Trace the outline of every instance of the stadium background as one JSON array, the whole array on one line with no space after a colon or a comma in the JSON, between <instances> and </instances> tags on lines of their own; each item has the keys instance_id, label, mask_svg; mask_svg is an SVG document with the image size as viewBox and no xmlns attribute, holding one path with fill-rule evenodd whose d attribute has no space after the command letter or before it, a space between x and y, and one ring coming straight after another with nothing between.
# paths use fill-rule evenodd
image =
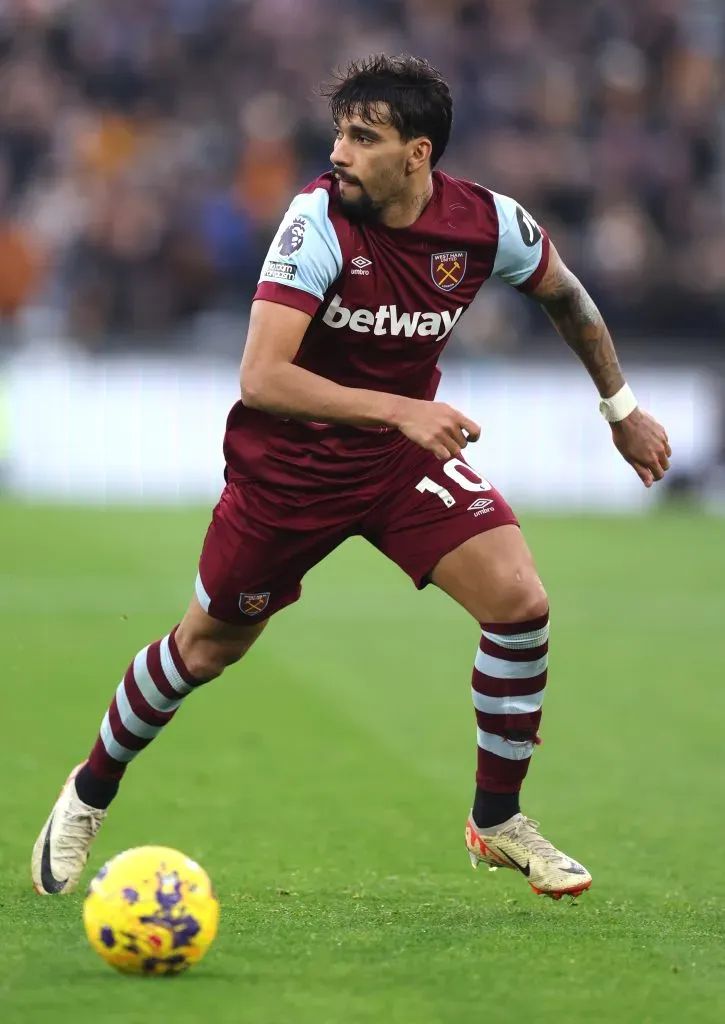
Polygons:
<instances>
[{"instance_id":1,"label":"stadium background","mask_svg":"<svg viewBox=\"0 0 725 1024\"><path fill-rule=\"evenodd\" d=\"M424 52L450 76L457 113L445 169L514 196L547 227L563 255L587 284L610 324L630 375L670 429L676 456L669 483L656 494L695 489L708 501L722 504L722 400L725 273L722 65L724 7L716 0L487 0L142 0L71 3L54 0L4 0L0 7L3 90L0 99L0 295L6 488L33 497L212 499L218 490L222 415L233 399L248 307L264 252L292 193L326 167L331 142L328 112L313 86L348 58L378 50ZM539 310L503 285L489 284L448 345L448 397L466 402L494 431L484 460L488 473L517 503L636 506L646 500L614 456L591 410L589 386ZM517 434L520 407L528 406L538 429ZM55 422L50 451L36 432L47 418ZM583 440L572 452L571 435L580 428Z\"/></svg>"},{"instance_id":2,"label":"stadium background","mask_svg":"<svg viewBox=\"0 0 725 1024\"><path fill-rule=\"evenodd\" d=\"M667 482L646 493L610 446L589 380L535 306L508 288L488 285L448 345L443 393L484 424L484 439L471 458L518 506L553 601L557 638L543 746L530 782L532 808L563 846L595 869L590 904L562 917L557 907L528 904L514 882L465 877L460 831L472 774L473 723L466 690L476 631L437 594L418 595L372 553L352 543L310 575L303 601L274 622L262 646L145 754L93 856L96 865L123 846L158 840L187 849L209 869L221 892L227 922L204 983L163 994L162 1012L192 1022L214 998L218 1020L385 1021L450 1022L484 1004L491 1022L519 1015L550 1021L627 1021L722 1020L722 912L718 866L694 864L688 837L707 831L719 800L725 542L725 389L725 6L710 0L0 0L0 597L5 645L3 777L18 780L3 789L2 904L11 929L0 992L4 1021L146 1019L157 995L111 987L84 947L76 902L29 901L25 860L62 776L86 747L129 656L176 621L188 599L204 528L221 485L222 422L234 398L249 301L263 254L292 193L327 165L331 125L312 86L349 57L402 50L427 56L449 76L457 105L453 137L442 168L514 196L541 222L604 311L635 391L669 429L675 455ZM518 985L524 949L528 984Z\"/></svg>"}]
</instances>

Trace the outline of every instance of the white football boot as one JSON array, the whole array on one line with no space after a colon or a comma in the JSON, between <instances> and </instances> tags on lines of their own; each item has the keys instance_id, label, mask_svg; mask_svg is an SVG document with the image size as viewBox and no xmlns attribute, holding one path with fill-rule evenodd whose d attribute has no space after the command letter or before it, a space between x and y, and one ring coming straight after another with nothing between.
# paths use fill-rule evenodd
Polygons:
<instances>
[{"instance_id":1,"label":"white football boot","mask_svg":"<svg viewBox=\"0 0 725 1024\"><path fill-rule=\"evenodd\" d=\"M32 856L32 880L37 893L43 895L71 893L77 886L83 869L88 859L90 847L108 811L89 806L78 798L75 787L75 777L83 766L84 762L74 768L66 781L54 806L34 846Z\"/></svg>"},{"instance_id":2,"label":"white football boot","mask_svg":"<svg viewBox=\"0 0 725 1024\"><path fill-rule=\"evenodd\" d=\"M583 866L558 850L552 843L540 834L538 823L520 813L518 813L491 832L479 829L470 815L466 827L466 846L474 869L480 863L485 863L491 868L508 868L517 870L525 876L534 892L558 900L564 895L576 897L589 888L592 881L591 875Z\"/></svg>"}]
</instances>

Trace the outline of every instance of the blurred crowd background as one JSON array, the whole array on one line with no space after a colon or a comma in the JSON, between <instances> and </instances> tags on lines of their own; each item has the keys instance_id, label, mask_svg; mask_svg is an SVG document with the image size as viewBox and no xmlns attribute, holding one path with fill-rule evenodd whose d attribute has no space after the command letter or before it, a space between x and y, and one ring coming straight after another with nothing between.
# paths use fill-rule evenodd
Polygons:
<instances>
[{"instance_id":1,"label":"blurred crowd background","mask_svg":"<svg viewBox=\"0 0 725 1024\"><path fill-rule=\"evenodd\" d=\"M315 96L315 84L349 59L375 52L411 52L429 57L451 80L455 103L454 136L441 168L514 196L547 227L561 252L586 283L620 337L634 334L654 345L677 345L683 337L717 346L725 328L725 2L719 0L68 0L0 0L0 307L6 345L22 344L21 323L46 324L94 352L124 347L204 349L213 323L231 329L212 333L234 349L264 254L280 217L296 190L327 167L332 131L325 103ZM537 333L540 315L508 288L487 288L453 343L462 353L525 347Z\"/></svg>"}]
</instances>

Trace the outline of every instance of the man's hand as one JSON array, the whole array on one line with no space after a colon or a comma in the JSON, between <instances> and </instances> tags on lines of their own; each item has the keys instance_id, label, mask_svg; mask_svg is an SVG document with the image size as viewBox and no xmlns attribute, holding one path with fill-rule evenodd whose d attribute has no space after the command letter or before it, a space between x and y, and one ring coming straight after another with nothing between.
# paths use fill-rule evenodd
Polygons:
<instances>
[{"instance_id":1,"label":"man's hand","mask_svg":"<svg viewBox=\"0 0 725 1024\"><path fill-rule=\"evenodd\" d=\"M395 425L407 437L425 449L432 451L440 461L445 461L452 457L458 457L469 441L474 442L480 437L481 429L479 425L454 408L445 403L411 399L406 399L401 404L400 412L396 419Z\"/></svg>"},{"instance_id":2,"label":"man's hand","mask_svg":"<svg viewBox=\"0 0 725 1024\"><path fill-rule=\"evenodd\" d=\"M662 479L670 464L671 450L665 430L652 416L637 407L631 414L624 419L610 425L614 443L622 456L634 469L646 487L651 487L654 482Z\"/></svg>"}]
</instances>

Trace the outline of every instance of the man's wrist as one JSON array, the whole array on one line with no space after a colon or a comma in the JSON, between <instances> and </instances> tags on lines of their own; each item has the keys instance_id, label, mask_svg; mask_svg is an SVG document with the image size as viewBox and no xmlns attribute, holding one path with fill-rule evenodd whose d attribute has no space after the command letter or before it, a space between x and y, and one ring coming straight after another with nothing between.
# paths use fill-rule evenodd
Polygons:
<instances>
[{"instance_id":1,"label":"man's wrist","mask_svg":"<svg viewBox=\"0 0 725 1024\"><path fill-rule=\"evenodd\" d=\"M405 411L411 399L397 395L386 395L387 400L385 414L385 423L392 428L399 429L402 421L405 417Z\"/></svg>"},{"instance_id":2,"label":"man's wrist","mask_svg":"<svg viewBox=\"0 0 725 1024\"><path fill-rule=\"evenodd\" d=\"M629 385L625 384L622 388L609 398L600 399L599 409L606 421L611 424L619 422L629 416L637 407L638 403Z\"/></svg>"}]
</instances>

